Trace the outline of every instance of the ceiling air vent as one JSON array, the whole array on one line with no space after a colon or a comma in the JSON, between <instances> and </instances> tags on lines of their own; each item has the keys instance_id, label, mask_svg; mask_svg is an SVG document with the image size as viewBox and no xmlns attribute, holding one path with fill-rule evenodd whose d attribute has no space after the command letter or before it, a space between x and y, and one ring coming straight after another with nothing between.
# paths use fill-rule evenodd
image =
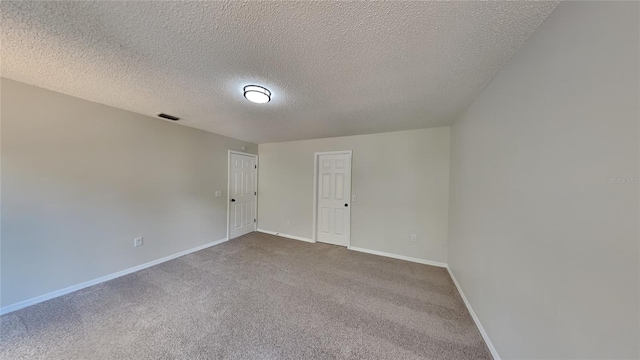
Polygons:
<instances>
[{"instance_id":1,"label":"ceiling air vent","mask_svg":"<svg viewBox=\"0 0 640 360\"><path fill-rule=\"evenodd\" d=\"M163 118L174 121L177 121L181 118L174 116L163 113L161 113L157 115L158 117Z\"/></svg>"}]
</instances>

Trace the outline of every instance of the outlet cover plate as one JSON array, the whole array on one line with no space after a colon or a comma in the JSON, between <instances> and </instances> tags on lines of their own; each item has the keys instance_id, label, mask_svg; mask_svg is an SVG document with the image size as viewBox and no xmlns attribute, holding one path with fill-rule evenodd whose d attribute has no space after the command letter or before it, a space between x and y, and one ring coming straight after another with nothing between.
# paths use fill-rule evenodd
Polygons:
<instances>
[{"instance_id":1,"label":"outlet cover plate","mask_svg":"<svg viewBox=\"0 0 640 360\"><path fill-rule=\"evenodd\" d=\"M139 237L134 239L134 247L139 247L143 245L143 237Z\"/></svg>"}]
</instances>

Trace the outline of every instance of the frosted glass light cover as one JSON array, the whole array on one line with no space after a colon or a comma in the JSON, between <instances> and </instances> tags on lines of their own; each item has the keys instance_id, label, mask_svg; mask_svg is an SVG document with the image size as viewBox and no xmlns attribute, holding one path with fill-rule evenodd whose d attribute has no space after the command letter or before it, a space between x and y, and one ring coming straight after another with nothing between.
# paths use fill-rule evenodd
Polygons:
<instances>
[{"instance_id":1,"label":"frosted glass light cover","mask_svg":"<svg viewBox=\"0 0 640 360\"><path fill-rule=\"evenodd\" d=\"M246 99L252 102L257 103L266 103L270 101L271 92L267 89L263 87L255 85L248 85L244 87L244 95Z\"/></svg>"}]
</instances>

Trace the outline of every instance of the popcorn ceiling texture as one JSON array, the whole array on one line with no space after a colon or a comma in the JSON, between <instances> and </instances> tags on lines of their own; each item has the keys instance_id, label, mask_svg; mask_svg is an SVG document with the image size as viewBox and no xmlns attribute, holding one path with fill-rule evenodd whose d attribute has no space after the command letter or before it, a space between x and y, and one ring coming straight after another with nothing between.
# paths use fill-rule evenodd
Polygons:
<instances>
[{"instance_id":1,"label":"popcorn ceiling texture","mask_svg":"<svg viewBox=\"0 0 640 360\"><path fill-rule=\"evenodd\" d=\"M136 2L21 2L1 1L0 6L2 26L1 76L82 98L152 116L162 112L182 117L181 124L257 143L351 135L450 125L556 6L557 2ZM253 83L267 86L273 93L272 102L266 105L251 104L242 97L242 86Z\"/></svg>"}]
</instances>

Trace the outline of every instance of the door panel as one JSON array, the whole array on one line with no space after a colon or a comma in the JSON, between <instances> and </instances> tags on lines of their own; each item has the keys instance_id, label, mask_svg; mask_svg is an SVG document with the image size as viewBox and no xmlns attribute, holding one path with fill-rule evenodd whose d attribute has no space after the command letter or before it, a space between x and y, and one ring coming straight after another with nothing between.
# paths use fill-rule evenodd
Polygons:
<instances>
[{"instance_id":1,"label":"door panel","mask_svg":"<svg viewBox=\"0 0 640 360\"><path fill-rule=\"evenodd\" d=\"M344 174L336 173L335 176L335 199L338 200L343 200L344 184Z\"/></svg>"},{"instance_id":2,"label":"door panel","mask_svg":"<svg viewBox=\"0 0 640 360\"><path fill-rule=\"evenodd\" d=\"M335 224L334 227L334 231L335 235L344 235L344 230L343 226L344 218L344 210L342 209L335 209L335 213L334 220Z\"/></svg>"},{"instance_id":3,"label":"door panel","mask_svg":"<svg viewBox=\"0 0 640 360\"><path fill-rule=\"evenodd\" d=\"M256 181L257 177L256 158L252 156L231 153L230 170L230 179L229 200L231 203L230 207L229 222L229 237L230 239L255 231L255 222L256 190Z\"/></svg>"},{"instance_id":4,"label":"door panel","mask_svg":"<svg viewBox=\"0 0 640 360\"><path fill-rule=\"evenodd\" d=\"M317 182L318 186L317 203L317 240L323 242L337 245L348 246L350 242L350 214L351 170L351 154L330 154L324 155L320 154L318 158L318 169Z\"/></svg>"}]
</instances>

